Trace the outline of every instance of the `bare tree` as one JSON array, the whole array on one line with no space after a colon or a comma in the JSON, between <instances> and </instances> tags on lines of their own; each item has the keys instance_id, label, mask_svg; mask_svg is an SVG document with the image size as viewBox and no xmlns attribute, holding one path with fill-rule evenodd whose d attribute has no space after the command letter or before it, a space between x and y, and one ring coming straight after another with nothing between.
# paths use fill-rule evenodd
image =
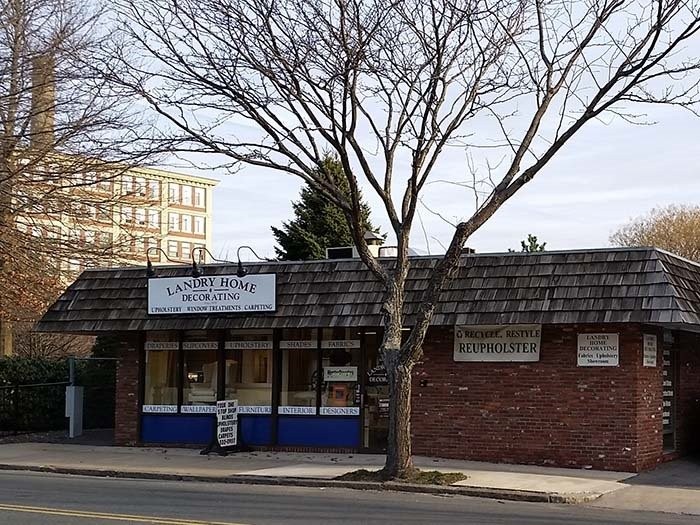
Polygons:
<instances>
[{"instance_id":1,"label":"bare tree","mask_svg":"<svg viewBox=\"0 0 700 525\"><path fill-rule=\"evenodd\" d=\"M645 215L633 219L610 236L611 244L619 246L652 246L668 250L676 254L694 261L700 261L700 206L680 205L671 205L666 207L653 209Z\"/></svg>"},{"instance_id":2,"label":"bare tree","mask_svg":"<svg viewBox=\"0 0 700 525\"><path fill-rule=\"evenodd\" d=\"M118 1L120 31L137 52L121 58L130 65L129 74L112 79L150 106L162 119L161 133L153 137L157 149L219 154L225 166L247 165L272 169L301 178L343 209L363 261L384 288L382 352L389 380L391 396L387 461L383 473L387 478L406 477L412 470L410 430L412 372L441 293L457 267L465 241L509 199L538 174L584 125L606 113L632 122L640 120L626 108L631 104L659 103L691 108L696 99L698 61L683 54L700 27L699 7L696 1L556 0L515 1L445 0L145 0L137 3ZM491 166L481 179L494 182L487 195L471 210L472 198L464 197L464 218L456 222L451 242L435 267L419 306L409 317L404 310L410 237L425 185L437 170L447 147L498 146L507 159ZM364 242L360 219L360 186L369 186L381 201L399 248L395 262L388 264L374 258ZM323 159L329 151L340 160L352 195L346 199L324 171ZM253 130L239 137L231 127L238 122ZM499 140L486 134L495 127ZM411 330L402 343L403 327Z\"/></svg>"},{"instance_id":3,"label":"bare tree","mask_svg":"<svg viewBox=\"0 0 700 525\"><path fill-rule=\"evenodd\" d=\"M70 0L0 0L0 290L0 356L11 337L10 322L26 322L36 317L59 292L70 277L71 260L85 263L106 257L119 258L128 239L112 239L96 233L95 224L111 224L115 219L115 193L106 190L121 173L141 160L129 151L129 145L138 139L128 131L135 128L136 113L118 98L95 68L93 59L111 36L101 22L103 13L91 4Z\"/></svg>"}]
</instances>

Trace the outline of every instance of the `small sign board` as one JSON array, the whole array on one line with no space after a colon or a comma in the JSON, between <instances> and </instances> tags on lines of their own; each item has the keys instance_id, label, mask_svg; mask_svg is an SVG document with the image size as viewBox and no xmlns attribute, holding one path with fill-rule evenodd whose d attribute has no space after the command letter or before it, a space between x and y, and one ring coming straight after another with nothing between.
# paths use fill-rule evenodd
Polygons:
<instances>
[{"instance_id":1,"label":"small sign board","mask_svg":"<svg viewBox=\"0 0 700 525\"><path fill-rule=\"evenodd\" d=\"M657 335L643 334L643 367L657 367Z\"/></svg>"},{"instance_id":2,"label":"small sign board","mask_svg":"<svg viewBox=\"0 0 700 525\"><path fill-rule=\"evenodd\" d=\"M613 333L587 333L585 334L578 334L577 359L577 365L580 367L615 367L619 366L619 334Z\"/></svg>"},{"instance_id":3,"label":"small sign board","mask_svg":"<svg viewBox=\"0 0 700 525\"><path fill-rule=\"evenodd\" d=\"M357 381L358 371L358 367L348 366L330 366L323 369L324 375L324 381L331 382L353 382Z\"/></svg>"},{"instance_id":4,"label":"small sign board","mask_svg":"<svg viewBox=\"0 0 700 525\"><path fill-rule=\"evenodd\" d=\"M228 447L237 445L238 429L238 400L224 400L222 401L217 401L216 409L217 423L217 441L221 447Z\"/></svg>"},{"instance_id":5,"label":"small sign board","mask_svg":"<svg viewBox=\"0 0 700 525\"><path fill-rule=\"evenodd\" d=\"M535 362L540 360L541 325L481 325L479 326L456 326L454 341L454 361L459 362Z\"/></svg>"},{"instance_id":6,"label":"small sign board","mask_svg":"<svg viewBox=\"0 0 700 525\"><path fill-rule=\"evenodd\" d=\"M374 367L370 369L367 373L368 376L367 379L368 384L373 386L386 385L388 384L388 379L386 369L383 364L379 363Z\"/></svg>"},{"instance_id":7,"label":"small sign board","mask_svg":"<svg viewBox=\"0 0 700 525\"><path fill-rule=\"evenodd\" d=\"M152 278L148 280L148 313L152 315L167 314L193 314L259 312L274 312L276 308L276 274L251 274L243 277L232 275L223 275L194 277Z\"/></svg>"}]
</instances>

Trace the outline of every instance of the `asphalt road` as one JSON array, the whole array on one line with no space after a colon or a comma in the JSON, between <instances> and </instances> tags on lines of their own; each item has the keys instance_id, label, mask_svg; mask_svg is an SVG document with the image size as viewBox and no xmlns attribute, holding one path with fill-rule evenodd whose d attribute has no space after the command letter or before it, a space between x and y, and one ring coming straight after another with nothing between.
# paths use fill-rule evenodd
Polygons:
<instances>
[{"instance_id":1,"label":"asphalt road","mask_svg":"<svg viewBox=\"0 0 700 525\"><path fill-rule=\"evenodd\" d=\"M0 523L6 525L44 525L140 523L175 525L212 523L234 525L391 524L533 524L595 524L606 525L629 524L697 524L697 518L668 514L608 510L579 506L510 502L457 496L444 497L386 492L255 486L95 478L22 472L0 472Z\"/></svg>"}]
</instances>

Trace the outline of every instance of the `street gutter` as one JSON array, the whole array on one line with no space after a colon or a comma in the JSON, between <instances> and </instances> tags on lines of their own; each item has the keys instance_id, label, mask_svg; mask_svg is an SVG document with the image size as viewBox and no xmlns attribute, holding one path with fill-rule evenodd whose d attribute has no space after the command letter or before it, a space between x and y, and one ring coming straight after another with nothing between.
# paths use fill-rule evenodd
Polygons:
<instances>
[{"instance_id":1,"label":"street gutter","mask_svg":"<svg viewBox=\"0 0 700 525\"><path fill-rule=\"evenodd\" d=\"M459 485L442 486L436 485L412 484L392 481L382 482L346 481L318 478L310 478L279 476L244 475L216 476L189 475L172 473L129 471L68 467L58 467L47 465L24 465L0 464L0 471L24 471L112 478L215 483L326 488L341 488L359 490L387 491L441 495L455 495L515 501L567 504L578 504L592 501L600 497L601 493L562 493L491 488Z\"/></svg>"}]
</instances>

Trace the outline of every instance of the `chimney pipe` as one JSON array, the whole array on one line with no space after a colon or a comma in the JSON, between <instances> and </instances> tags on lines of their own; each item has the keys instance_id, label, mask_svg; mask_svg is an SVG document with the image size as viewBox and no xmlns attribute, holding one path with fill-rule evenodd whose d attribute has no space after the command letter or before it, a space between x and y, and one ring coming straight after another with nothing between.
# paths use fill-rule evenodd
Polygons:
<instances>
[{"instance_id":1,"label":"chimney pipe","mask_svg":"<svg viewBox=\"0 0 700 525\"><path fill-rule=\"evenodd\" d=\"M55 109L55 66L53 57L49 55L39 55L32 60L32 77L30 131L30 143L32 147L39 148L52 149L54 141Z\"/></svg>"}]
</instances>

